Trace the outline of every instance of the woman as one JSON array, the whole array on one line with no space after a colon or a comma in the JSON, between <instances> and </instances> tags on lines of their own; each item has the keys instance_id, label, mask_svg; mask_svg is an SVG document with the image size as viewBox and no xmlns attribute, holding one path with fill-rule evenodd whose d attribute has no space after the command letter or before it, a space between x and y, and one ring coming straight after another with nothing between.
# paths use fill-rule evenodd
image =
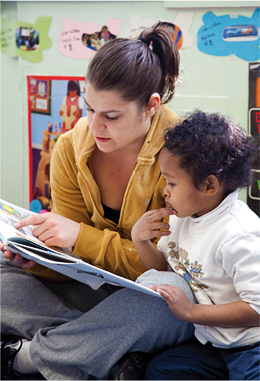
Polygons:
<instances>
[{"instance_id":1,"label":"woman","mask_svg":"<svg viewBox=\"0 0 260 381\"><path fill-rule=\"evenodd\" d=\"M48 245L71 247L73 253L78 255L84 260L119 275L134 280L146 270L131 240L131 228L145 211L164 206L164 183L158 165L158 158L163 142L163 131L169 125L178 121L178 117L165 106L160 106L172 98L179 72L179 52L159 23L153 27L144 31L139 40L117 39L107 42L96 54L90 63L86 78L86 90L87 118L82 118L73 129L60 137L53 152L51 166L51 184L53 204L52 212L27 218L16 227L35 224L33 233ZM19 372L28 373L29 369L19 365L19 359L26 348L31 367L30 372L40 372L46 379L87 379L90 375L99 379L107 378L112 367L126 353L139 351L146 352L157 351L187 339L192 335L193 327L188 323L183 324L169 312L163 300L128 290L106 284L95 292L87 286L67 279L59 274L6 251L5 256L11 263L4 263L2 267L3 294L2 303L2 332L6 335L17 335L28 340L17 343L17 338L13 339L16 353L10 353L12 369ZM162 315L164 320L164 325L157 324ZM4 349L9 350L6 343Z\"/></svg>"}]
</instances>

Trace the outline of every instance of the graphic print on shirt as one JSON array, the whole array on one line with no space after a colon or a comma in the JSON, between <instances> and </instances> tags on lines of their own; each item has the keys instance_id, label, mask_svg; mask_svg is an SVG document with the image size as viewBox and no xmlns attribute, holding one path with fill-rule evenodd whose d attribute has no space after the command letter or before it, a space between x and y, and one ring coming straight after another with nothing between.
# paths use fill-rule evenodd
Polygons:
<instances>
[{"instance_id":1,"label":"graphic print on shirt","mask_svg":"<svg viewBox=\"0 0 260 381\"><path fill-rule=\"evenodd\" d=\"M199 281L203 278L204 273L202 270L202 264L199 264L198 261L190 262L187 251L177 246L176 243L171 241L167 244L168 248L167 257L168 262L174 271L183 277L188 282L192 289L197 299L200 304L215 304L210 296L213 295L213 291Z\"/></svg>"}]
</instances>

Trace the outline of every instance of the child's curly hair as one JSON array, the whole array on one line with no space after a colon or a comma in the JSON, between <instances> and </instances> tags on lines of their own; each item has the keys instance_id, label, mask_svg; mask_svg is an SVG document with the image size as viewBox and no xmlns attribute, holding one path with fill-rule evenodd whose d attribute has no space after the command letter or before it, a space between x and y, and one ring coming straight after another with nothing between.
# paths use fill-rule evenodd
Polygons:
<instances>
[{"instance_id":1,"label":"child's curly hair","mask_svg":"<svg viewBox=\"0 0 260 381\"><path fill-rule=\"evenodd\" d=\"M225 190L230 193L239 188L245 187L250 184L250 170L257 151L257 146L255 141L251 136L247 135L237 123L222 116L217 113L208 114L198 110L191 114L175 127L166 129L164 138L165 142L164 146L171 154L180 156L180 167L184 169L191 175L194 185L199 189L200 185L204 182L209 175L214 175L225 186Z\"/></svg>"}]
</instances>

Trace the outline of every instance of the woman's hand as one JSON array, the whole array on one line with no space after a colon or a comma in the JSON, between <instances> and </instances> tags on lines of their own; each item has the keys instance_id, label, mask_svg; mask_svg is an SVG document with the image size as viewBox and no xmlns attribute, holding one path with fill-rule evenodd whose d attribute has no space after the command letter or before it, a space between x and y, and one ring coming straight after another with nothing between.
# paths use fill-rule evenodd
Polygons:
<instances>
[{"instance_id":1,"label":"woman's hand","mask_svg":"<svg viewBox=\"0 0 260 381\"><path fill-rule=\"evenodd\" d=\"M131 233L133 242L135 243L147 241L153 238L158 237L166 236L171 234L170 230L169 232L170 225L160 220L164 218L164 217L175 214L171 208L161 208L163 209L152 210L145 213L143 215L135 224L132 229Z\"/></svg>"},{"instance_id":2,"label":"woman's hand","mask_svg":"<svg viewBox=\"0 0 260 381\"><path fill-rule=\"evenodd\" d=\"M4 257L9 260L13 265L30 269L31 268L35 265L35 262L33 260L29 260L25 258L24 259L21 255L12 253L11 251L7 250L4 251L4 245L0 240L0 250L4 253Z\"/></svg>"},{"instance_id":3,"label":"woman's hand","mask_svg":"<svg viewBox=\"0 0 260 381\"><path fill-rule=\"evenodd\" d=\"M189 317L191 316L194 305L188 298L182 289L179 287L168 284L158 285L150 286L149 288L159 293L165 300L169 308L174 315L179 319L185 321L189 321Z\"/></svg>"},{"instance_id":4,"label":"woman's hand","mask_svg":"<svg viewBox=\"0 0 260 381\"><path fill-rule=\"evenodd\" d=\"M80 224L74 221L57 214L53 213L44 213L30 216L20 221L15 224L15 228L19 229L19 228L30 225L35 225L31 233L49 246L68 247L72 247L75 245L80 229Z\"/></svg>"}]
</instances>

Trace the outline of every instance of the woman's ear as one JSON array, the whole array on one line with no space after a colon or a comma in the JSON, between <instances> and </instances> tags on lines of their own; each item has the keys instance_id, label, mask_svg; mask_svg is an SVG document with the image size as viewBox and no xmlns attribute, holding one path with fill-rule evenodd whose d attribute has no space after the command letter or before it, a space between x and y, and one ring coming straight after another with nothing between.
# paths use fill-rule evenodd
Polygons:
<instances>
[{"instance_id":1,"label":"woman's ear","mask_svg":"<svg viewBox=\"0 0 260 381\"><path fill-rule=\"evenodd\" d=\"M220 185L218 180L216 176L212 175L209 175L206 180L205 183L205 187L204 189L205 195L210 196L216 194L219 189Z\"/></svg>"},{"instance_id":2,"label":"woman's ear","mask_svg":"<svg viewBox=\"0 0 260 381\"><path fill-rule=\"evenodd\" d=\"M154 116L158 109L160 105L160 95L157 93L153 93L150 98L148 103L146 111L146 115L150 117Z\"/></svg>"}]
</instances>

